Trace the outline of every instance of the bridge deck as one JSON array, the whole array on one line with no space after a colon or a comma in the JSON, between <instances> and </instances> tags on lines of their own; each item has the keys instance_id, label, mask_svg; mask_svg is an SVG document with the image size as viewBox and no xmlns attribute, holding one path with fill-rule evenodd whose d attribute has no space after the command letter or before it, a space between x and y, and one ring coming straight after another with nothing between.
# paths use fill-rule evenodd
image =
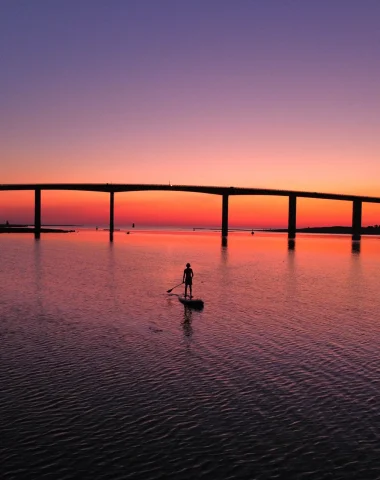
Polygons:
<instances>
[{"instance_id":1,"label":"bridge deck","mask_svg":"<svg viewBox=\"0 0 380 480\"><path fill-rule=\"evenodd\" d=\"M218 195L252 195L275 196L294 196L298 197L347 201L359 201L371 203L380 203L380 197L375 197L341 194L287 190L237 187L210 186L154 184L129 184L73 183L42 183L40 184L0 184L0 191L43 190L63 190L80 191L103 192L125 192L148 191L174 191L200 193Z\"/></svg>"}]
</instances>

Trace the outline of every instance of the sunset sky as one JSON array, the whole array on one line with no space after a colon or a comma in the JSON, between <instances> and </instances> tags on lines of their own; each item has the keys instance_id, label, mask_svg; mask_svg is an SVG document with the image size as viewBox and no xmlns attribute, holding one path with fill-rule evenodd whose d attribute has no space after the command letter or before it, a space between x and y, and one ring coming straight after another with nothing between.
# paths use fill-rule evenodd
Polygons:
<instances>
[{"instance_id":1,"label":"sunset sky","mask_svg":"<svg viewBox=\"0 0 380 480\"><path fill-rule=\"evenodd\" d=\"M0 183L83 182L120 183L159 183L261 187L380 196L380 0L0 0ZM213 225L220 223L221 199L212 195L157 193L116 194L116 224ZM42 221L48 223L108 223L108 195L95 193L43 192ZM238 226L281 226L287 223L287 198L265 197L243 197L230 200L230 224ZM300 199L298 205L297 226L351 224L351 203ZM33 192L0 192L0 222L29 222L33 220ZM380 224L380 206L363 205L363 224Z\"/></svg>"}]
</instances>

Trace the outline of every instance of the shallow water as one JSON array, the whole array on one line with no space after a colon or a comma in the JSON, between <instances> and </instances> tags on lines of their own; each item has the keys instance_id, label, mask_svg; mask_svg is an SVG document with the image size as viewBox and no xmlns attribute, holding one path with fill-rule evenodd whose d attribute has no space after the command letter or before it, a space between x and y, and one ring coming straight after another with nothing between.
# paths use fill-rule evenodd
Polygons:
<instances>
[{"instance_id":1,"label":"shallow water","mask_svg":"<svg viewBox=\"0 0 380 480\"><path fill-rule=\"evenodd\" d=\"M274 478L325 479L380 479L379 343L380 339L380 238L363 238L359 250L348 237L299 236L292 251L284 234L231 234L228 247L222 247L218 233L115 233L115 241L110 245L106 232L81 232L74 234L44 234L39 242L28 235L1 235L0 355L1 419L0 465L4 479L80 478L103 479L270 479ZM165 292L181 281L183 269L189 260L194 270L194 294L206 301L203 311L190 310ZM182 287L172 291L181 294Z\"/></svg>"}]
</instances>

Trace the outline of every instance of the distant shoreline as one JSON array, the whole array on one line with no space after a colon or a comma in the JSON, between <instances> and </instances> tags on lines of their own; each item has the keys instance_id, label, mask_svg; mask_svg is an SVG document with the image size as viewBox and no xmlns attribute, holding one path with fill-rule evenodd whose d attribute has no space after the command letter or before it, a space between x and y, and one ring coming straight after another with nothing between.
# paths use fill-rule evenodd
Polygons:
<instances>
[{"instance_id":1,"label":"distant shoreline","mask_svg":"<svg viewBox=\"0 0 380 480\"><path fill-rule=\"evenodd\" d=\"M15 226L11 225L0 225L0 233L32 233L36 232L34 227L30 227L26 225L19 225ZM76 231L74 230L68 230L55 228L51 228L41 227L40 230L41 233L72 233Z\"/></svg>"},{"instance_id":2,"label":"distant shoreline","mask_svg":"<svg viewBox=\"0 0 380 480\"><path fill-rule=\"evenodd\" d=\"M343 234L352 235L352 227L348 226L326 226L322 227L311 227L297 228L296 231L298 233L333 234ZM289 229L285 228L229 228L228 231L230 232L245 231L249 232L280 233L287 233ZM361 227L361 234L366 235L380 235L380 226L377 225L373 226ZM193 227L193 231L200 230L217 231L221 231L221 228Z\"/></svg>"},{"instance_id":3,"label":"distant shoreline","mask_svg":"<svg viewBox=\"0 0 380 480\"><path fill-rule=\"evenodd\" d=\"M325 233L334 234L352 234L352 227L346 226L333 226L329 227L315 227L297 228L296 231L298 233L312 233L321 234ZM366 227L362 227L360 233L364 235L380 235L380 226L370 226ZM281 229L264 229L259 231L267 232L285 233L289 230L286 228Z\"/></svg>"},{"instance_id":4,"label":"distant shoreline","mask_svg":"<svg viewBox=\"0 0 380 480\"><path fill-rule=\"evenodd\" d=\"M331 234L352 235L352 227L348 226L325 226L323 227L311 227L297 228L295 233L326 234ZM35 229L33 225L7 224L0 224L0 233L34 233ZM231 233L235 232L266 233L288 233L288 228L234 228L232 227L227 230ZM45 226L41 226L40 231L42 233L73 233L77 231L73 229L51 228L55 225L47 225ZM372 226L362 227L360 233L363 235L380 235L380 225L376 225ZM198 231L206 231L221 232L221 228L213 227L189 227L189 230ZM67 227L72 226L84 227L83 225L62 225ZM120 227L113 230L117 232L121 231ZM102 228L103 231L109 231L109 228ZM160 230L159 226L154 228Z\"/></svg>"}]
</instances>

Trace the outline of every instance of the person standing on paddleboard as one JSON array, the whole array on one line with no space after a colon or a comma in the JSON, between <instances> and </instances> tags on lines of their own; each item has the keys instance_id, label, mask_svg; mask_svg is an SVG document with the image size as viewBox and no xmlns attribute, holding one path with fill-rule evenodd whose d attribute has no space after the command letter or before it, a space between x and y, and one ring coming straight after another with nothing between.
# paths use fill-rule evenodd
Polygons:
<instances>
[{"instance_id":1,"label":"person standing on paddleboard","mask_svg":"<svg viewBox=\"0 0 380 480\"><path fill-rule=\"evenodd\" d=\"M189 286L190 298L192 298L192 286L193 270L189 267L191 267L190 263L187 263L183 275L183 281L185 284L185 297L187 297L187 292Z\"/></svg>"}]
</instances>

